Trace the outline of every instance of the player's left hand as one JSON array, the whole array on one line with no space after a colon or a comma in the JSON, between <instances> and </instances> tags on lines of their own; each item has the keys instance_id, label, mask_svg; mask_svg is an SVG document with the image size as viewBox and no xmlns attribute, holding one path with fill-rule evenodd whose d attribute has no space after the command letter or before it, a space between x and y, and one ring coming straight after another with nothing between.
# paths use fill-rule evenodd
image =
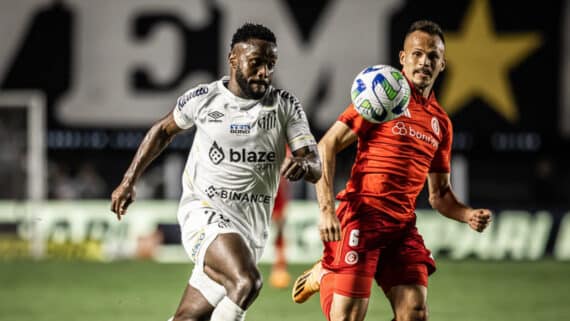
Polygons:
<instances>
[{"instance_id":1,"label":"player's left hand","mask_svg":"<svg viewBox=\"0 0 570 321\"><path fill-rule=\"evenodd\" d=\"M492 220L492 214L490 210L486 209L471 209L468 214L468 219L467 223L472 229L478 232L482 232L489 225Z\"/></svg>"},{"instance_id":2,"label":"player's left hand","mask_svg":"<svg viewBox=\"0 0 570 321\"><path fill-rule=\"evenodd\" d=\"M309 165L304 157L296 157L288 157L285 159L280 172L282 176L291 181L296 181L304 177L307 173L309 169Z\"/></svg>"}]
</instances>

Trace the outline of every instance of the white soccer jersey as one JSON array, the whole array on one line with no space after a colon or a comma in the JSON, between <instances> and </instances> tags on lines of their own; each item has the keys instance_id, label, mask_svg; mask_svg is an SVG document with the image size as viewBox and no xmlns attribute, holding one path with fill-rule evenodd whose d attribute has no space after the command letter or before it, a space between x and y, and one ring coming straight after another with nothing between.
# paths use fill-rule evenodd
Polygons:
<instances>
[{"instance_id":1,"label":"white soccer jersey","mask_svg":"<svg viewBox=\"0 0 570 321\"><path fill-rule=\"evenodd\" d=\"M292 151L316 143L310 129L304 112L298 100L288 92L270 86L263 98L256 100L244 99L236 96L226 88L229 78L225 77L217 81L195 87L179 97L173 113L175 121L180 128L189 128L196 125L196 132L186 165L183 178L183 192L180 207L190 201L201 200L222 211L224 215L229 215L232 222L251 237L252 246L262 249L265 245L276 192L278 188L280 167L286 155L286 143Z\"/></svg>"}]
</instances>

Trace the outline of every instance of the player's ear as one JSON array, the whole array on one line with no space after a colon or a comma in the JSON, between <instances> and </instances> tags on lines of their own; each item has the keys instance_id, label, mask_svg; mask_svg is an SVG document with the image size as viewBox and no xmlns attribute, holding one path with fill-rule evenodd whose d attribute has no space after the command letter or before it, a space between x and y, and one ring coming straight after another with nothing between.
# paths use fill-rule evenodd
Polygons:
<instances>
[{"instance_id":1,"label":"player's ear","mask_svg":"<svg viewBox=\"0 0 570 321\"><path fill-rule=\"evenodd\" d=\"M441 67L440 71L444 71L446 67L447 62L445 56L441 61Z\"/></svg>"},{"instance_id":2,"label":"player's ear","mask_svg":"<svg viewBox=\"0 0 570 321\"><path fill-rule=\"evenodd\" d=\"M404 50L400 50L399 55L399 57L400 63L402 67L404 66L405 58L405 52Z\"/></svg>"},{"instance_id":3,"label":"player's ear","mask_svg":"<svg viewBox=\"0 0 570 321\"><path fill-rule=\"evenodd\" d=\"M228 57L228 59L230 66L232 69L236 69L237 67L237 63L238 63L237 59L237 55L234 49L233 49L229 52Z\"/></svg>"}]
</instances>

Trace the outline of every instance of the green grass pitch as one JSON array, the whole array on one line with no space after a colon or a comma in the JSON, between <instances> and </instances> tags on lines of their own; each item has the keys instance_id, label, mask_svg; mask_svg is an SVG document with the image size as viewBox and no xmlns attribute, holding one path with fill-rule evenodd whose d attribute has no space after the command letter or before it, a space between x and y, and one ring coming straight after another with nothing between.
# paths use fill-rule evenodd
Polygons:
<instances>
[{"instance_id":1,"label":"green grass pitch","mask_svg":"<svg viewBox=\"0 0 570 321\"><path fill-rule=\"evenodd\" d=\"M122 321L166 321L175 309L191 269L190 264L161 264L145 262L94 263L76 262L0 262L0 321L61 321L66 320L99 321L103 320ZM430 279L428 301L430 308L430 320L443 321L533 321L570 320L570 264L551 261L527 262L494 262L464 261L458 262L439 260L438 270ZM254 321L279 320L290 321L313 320L325 320L320 311L318 295L300 306L291 302L289 290L276 290L266 284L257 300L248 311L247 320ZM390 321L392 315L388 303L379 289L375 287L366 320ZM291 265L290 270L293 276L306 269L309 265ZM261 269L266 279L269 267L262 264Z\"/></svg>"}]
</instances>

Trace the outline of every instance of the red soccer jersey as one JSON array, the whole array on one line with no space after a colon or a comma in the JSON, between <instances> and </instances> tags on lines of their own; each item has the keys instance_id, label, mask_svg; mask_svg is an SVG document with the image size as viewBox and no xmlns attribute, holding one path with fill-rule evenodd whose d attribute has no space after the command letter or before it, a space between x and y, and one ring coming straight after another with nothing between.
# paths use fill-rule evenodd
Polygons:
<instances>
[{"instance_id":1,"label":"red soccer jersey","mask_svg":"<svg viewBox=\"0 0 570 321\"><path fill-rule=\"evenodd\" d=\"M402 221L413 219L417 196L423 188L428 172L449 173L452 136L452 124L447 114L437 102L433 93L426 99L410 85L412 89L411 100L406 113L397 119L380 124L374 124L363 119L351 104L340 116L338 120L346 124L358 137L357 153L350 177L345 189L337 195L337 200L346 200L358 197L368 204Z\"/></svg>"}]
</instances>

